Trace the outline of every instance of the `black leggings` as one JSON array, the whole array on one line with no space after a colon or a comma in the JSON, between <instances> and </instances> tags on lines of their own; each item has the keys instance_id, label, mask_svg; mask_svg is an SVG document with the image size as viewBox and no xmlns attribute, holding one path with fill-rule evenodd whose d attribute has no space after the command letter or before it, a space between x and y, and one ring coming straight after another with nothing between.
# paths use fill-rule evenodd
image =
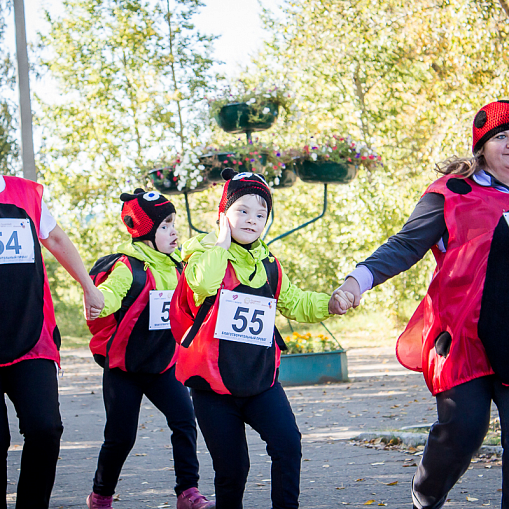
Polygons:
<instances>
[{"instance_id":1,"label":"black leggings","mask_svg":"<svg viewBox=\"0 0 509 509\"><path fill-rule=\"evenodd\" d=\"M172 431L171 440L172 441L176 482L175 490L178 495L189 488L198 486L198 473L199 467L196 452L197 432L192 404L188 389L176 380L173 367L161 374L128 373L116 368L110 370L105 368L103 378L103 394L107 420L104 432L105 439L100 451L93 489L96 494L107 496L113 495L123 465L135 443L141 402L144 395L165 415L168 425Z\"/></svg>"},{"instance_id":2,"label":"black leggings","mask_svg":"<svg viewBox=\"0 0 509 509\"><path fill-rule=\"evenodd\" d=\"M19 362L10 366L0 368L0 390L9 397L15 408L19 421L19 428L24 437L24 443L21 459L21 466L17 490L16 509L48 509L55 473L63 427L59 410L57 373L55 363L46 359L33 359ZM6 404L4 398L0 407L0 439L5 461L1 462L0 482L5 495L7 484L7 455L10 444L10 435ZM5 496L0 498L0 509L7 508Z\"/></svg>"},{"instance_id":3,"label":"black leggings","mask_svg":"<svg viewBox=\"0 0 509 509\"><path fill-rule=\"evenodd\" d=\"M243 496L250 465L245 429L245 423L249 424L267 444L267 452L272 459L271 476L271 494L273 509L298 509L301 457L301 436L296 423L295 418L283 388L277 381L274 386L259 395L248 397L234 397L230 395L221 395L213 392L193 389L192 394L197 420L212 458L215 472L216 509L241 509Z\"/></svg>"},{"instance_id":4,"label":"black leggings","mask_svg":"<svg viewBox=\"0 0 509 509\"><path fill-rule=\"evenodd\" d=\"M491 401L495 402L498 408L501 423L503 452L502 461L503 488L501 509L509 509L509 387L503 385L493 375L472 380L437 395L436 399L437 403L438 421L432 426L421 462L414 477L413 488L414 505L419 509L437 509L442 507L449 491L468 468L473 456L481 446L489 425Z\"/></svg>"}]
</instances>

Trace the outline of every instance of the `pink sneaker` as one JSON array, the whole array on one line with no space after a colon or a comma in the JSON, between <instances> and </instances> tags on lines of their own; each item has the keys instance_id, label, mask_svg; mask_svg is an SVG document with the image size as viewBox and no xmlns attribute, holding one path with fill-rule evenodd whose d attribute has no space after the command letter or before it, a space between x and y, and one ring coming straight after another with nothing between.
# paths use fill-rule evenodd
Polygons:
<instances>
[{"instance_id":1,"label":"pink sneaker","mask_svg":"<svg viewBox=\"0 0 509 509\"><path fill-rule=\"evenodd\" d=\"M92 492L87 498L86 502L89 509L112 509L113 496L102 496Z\"/></svg>"},{"instance_id":2,"label":"pink sneaker","mask_svg":"<svg viewBox=\"0 0 509 509\"><path fill-rule=\"evenodd\" d=\"M214 509L216 505L215 501L208 501L199 491L195 486L186 490L179 495L177 501L177 509Z\"/></svg>"}]
</instances>

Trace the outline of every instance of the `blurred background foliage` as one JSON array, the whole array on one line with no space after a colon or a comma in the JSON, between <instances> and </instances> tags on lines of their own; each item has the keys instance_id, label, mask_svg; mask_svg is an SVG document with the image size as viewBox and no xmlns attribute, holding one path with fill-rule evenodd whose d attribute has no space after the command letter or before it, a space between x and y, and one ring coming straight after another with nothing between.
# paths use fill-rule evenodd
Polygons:
<instances>
[{"instance_id":1,"label":"blurred background foliage","mask_svg":"<svg viewBox=\"0 0 509 509\"><path fill-rule=\"evenodd\" d=\"M252 87L284 83L294 99L295 118L256 135L284 147L304 147L314 135L329 134L347 135L376 148L384 164L371 171L360 169L357 179L348 185L329 186L328 213L313 225L271 245L292 281L303 289L331 292L347 273L403 225L426 186L435 179L434 165L452 155L469 155L473 115L484 103L507 97L509 19L505 0L359 0L353 3L334 0L287 0L278 11L264 11L264 23L271 36L248 70L239 70L238 78ZM224 78L216 73L211 53L213 39L196 31L191 19L201 6L200 0L65 0L65 14L57 19L46 15L51 28L31 57L38 72L50 76L58 90L58 100L51 103L38 102L42 112L37 119L44 135L38 166L52 211L78 246L88 267L100 256L111 252L127 235L119 219L121 192L149 185L146 175L150 169L163 166L180 151L230 138L209 119L206 99L224 84ZM356 335L362 324L392 338L405 322L425 292L434 264L429 254L413 268L365 295L363 306L346 318L334 318L328 325L340 338ZM318 215L322 210L323 186L298 182L293 188L275 191L274 202L276 217L269 239ZM79 288L48 255L48 268L55 296L58 318L65 337L88 338L79 309ZM222 186L189 195L194 224L201 230L213 230ZM0 172L11 173L18 149L12 138L12 105L0 102ZM174 196L182 242L191 235L182 196ZM13 69L0 44L0 87L9 85Z\"/></svg>"}]
</instances>

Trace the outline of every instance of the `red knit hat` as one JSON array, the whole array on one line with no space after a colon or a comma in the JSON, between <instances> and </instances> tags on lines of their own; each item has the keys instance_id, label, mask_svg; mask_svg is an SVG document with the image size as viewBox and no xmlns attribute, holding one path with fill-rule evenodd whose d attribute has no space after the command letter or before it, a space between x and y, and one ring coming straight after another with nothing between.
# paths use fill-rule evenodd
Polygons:
<instances>
[{"instance_id":1,"label":"red knit hat","mask_svg":"<svg viewBox=\"0 0 509 509\"><path fill-rule=\"evenodd\" d=\"M256 194L261 196L266 201L267 207L267 216L269 215L272 207L272 202L270 189L262 175L248 172L238 173L231 168L225 168L221 174L223 179L227 181L223 189L223 193L219 205L219 215L223 212L225 213L232 204L241 197L248 194Z\"/></svg>"},{"instance_id":2,"label":"red knit hat","mask_svg":"<svg viewBox=\"0 0 509 509\"><path fill-rule=\"evenodd\" d=\"M134 194L124 193L120 196L120 200L124 202L122 207L121 216L123 221L134 240L148 240L155 241L155 232L163 220L171 214L176 212L174 205L165 197L156 191L145 192L142 188L137 188L134 192Z\"/></svg>"},{"instance_id":3,"label":"red knit hat","mask_svg":"<svg viewBox=\"0 0 509 509\"><path fill-rule=\"evenodd\" d=\"M509 101L505 100L502 100L490 103L481 108L476 114L473 125L473 153L476 154L489 139L502 131L509 130Z\"/></svg>"}]
</instances>

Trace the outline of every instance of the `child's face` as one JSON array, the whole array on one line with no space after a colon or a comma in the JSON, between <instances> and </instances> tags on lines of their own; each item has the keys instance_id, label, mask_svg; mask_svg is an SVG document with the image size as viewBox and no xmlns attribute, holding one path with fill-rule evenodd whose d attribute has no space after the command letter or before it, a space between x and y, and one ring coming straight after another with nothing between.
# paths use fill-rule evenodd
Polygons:
<instances>
[{"instance_id":1,"label":"child's face","mask_svg":"<svg viewBox=\"0 0 509 509\"><path fill-rule=\"evenodd\" d=\"M174 213L169 216L161 223L156 231L155 236L155 243L159 251L166 254L172 254L177 247L178 243L178 234L175 228L175 220L176 214Z\"/></svg>"},{"instance_id":2,"label":"child's face","mask_svg":"<svg viewBox=\"0 0 509 509\"><path fill-rule=\"evenodd\" d=\"M252 194L243 196L234 202L232 206L227 210L226 215L229 221L231 229L231 235L234 240L241 244L250 244L257 240L260 236L265 226L267 219L267 206L265 200L257 195Z\"/></svg>"}]
</instances>

